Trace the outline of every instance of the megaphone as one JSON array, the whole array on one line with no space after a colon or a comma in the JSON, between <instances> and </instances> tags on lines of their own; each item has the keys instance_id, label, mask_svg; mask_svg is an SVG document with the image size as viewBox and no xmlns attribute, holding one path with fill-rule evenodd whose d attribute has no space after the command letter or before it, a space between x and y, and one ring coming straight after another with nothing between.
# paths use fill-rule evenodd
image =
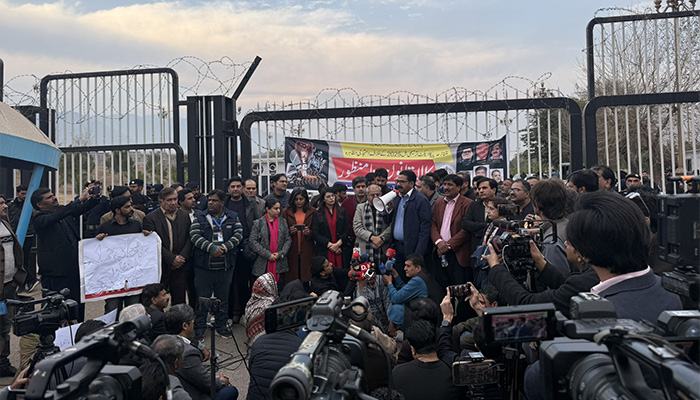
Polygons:
<instances>
[{"instance_id":1,"label":"megaphone","mask_svg":"<svg viewBox=\"0 0 700 400\"><path fill-rule=\"evenodd\" d=\"M381 212L385 210L387 204L393 201L398 195L398 191L394 190L387 193L380 197L375 197L372 204L377 211Z\"/></svg>"}]
</instances>

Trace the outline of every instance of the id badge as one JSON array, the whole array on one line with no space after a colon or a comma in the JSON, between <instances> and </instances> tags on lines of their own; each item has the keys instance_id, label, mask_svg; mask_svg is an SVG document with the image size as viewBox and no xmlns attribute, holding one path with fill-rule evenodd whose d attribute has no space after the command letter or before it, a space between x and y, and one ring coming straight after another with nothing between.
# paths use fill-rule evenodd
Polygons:
<instances>
[{"instance_id":1,"label":"id badge","mask_svg":"<svg viewBox=\"0 0 700 400\"><path fill-rule=\"evenodd\" d=\"M218 242L222 242L224 241L222 232L216 232L215 235L215 241Z\"/></svg>"}]
</instances>

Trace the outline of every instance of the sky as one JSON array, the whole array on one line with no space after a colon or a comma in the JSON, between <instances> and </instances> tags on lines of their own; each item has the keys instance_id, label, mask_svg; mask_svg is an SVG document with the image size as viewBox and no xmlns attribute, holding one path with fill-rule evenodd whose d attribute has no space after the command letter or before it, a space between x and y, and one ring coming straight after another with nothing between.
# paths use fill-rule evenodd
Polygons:
<instances>
[{"instance_id":1,"label":"sky","mask_svg":"<svg viewBox=\"0 0 700 400\"><path fill-rule=\"evenodd\" d=\"M522 1L444 0L366 0L168 1L129 0L79 1L34 1L0 0L0 58L5 62L5 80L15 91L30 92L34 81L27 74L39 77L52 73L123 69L140 65L157 66L174 65L184 86L193 85L200 73L186 62L172 62L186 56L195 66L223 59L239 66L233 69L217 63L210 64L221 81L240 77L257 54L263 59L238 102L244 111L263 103L312 100L329 88L348 88L343 92L352 96L388 95L397 92L434 95L458 88L483 92L505 80L511 86L525 91L535 81L545 80L547 86L570 96L585 78L581 68L584 58L586 24L595 16L610 15L600 9L614 7L639 9L652 4L629 0L594 0L578 1L544 0ZM221 93L220 87L210 80L198 87L199 94ZM231 93L236 81L227 83Z\"/></svg>"}]
</instances>

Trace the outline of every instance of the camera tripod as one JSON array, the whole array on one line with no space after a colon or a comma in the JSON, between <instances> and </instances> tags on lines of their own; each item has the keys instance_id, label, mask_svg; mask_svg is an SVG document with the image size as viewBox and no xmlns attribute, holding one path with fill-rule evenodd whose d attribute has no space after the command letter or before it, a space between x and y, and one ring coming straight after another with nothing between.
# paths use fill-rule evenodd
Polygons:
<instances>
[{"instance_id":1,"label":"camera tripod","mask_svg":"<svg viewBox=\"0 0 700 400\"><path fill-rule=\"evenodd\" d=\"M54 344L55 336L55 329L50 328L46 329L41 329L39 333L39 343L37 344L35 352L29 364L29 371L33 371L37 363L51 355L60 352L60 349ZM57 372L55 379L57 384L65 380L69 377L65 367L61 367Z\"/></svg>"}]
</instances>

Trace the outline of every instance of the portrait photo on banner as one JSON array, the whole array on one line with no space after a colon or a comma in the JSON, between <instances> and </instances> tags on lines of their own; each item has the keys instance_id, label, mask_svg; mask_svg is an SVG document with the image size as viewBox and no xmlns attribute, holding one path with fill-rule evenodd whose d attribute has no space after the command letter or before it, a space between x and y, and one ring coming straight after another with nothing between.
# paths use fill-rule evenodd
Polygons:
<instances>
[{"instance_id":1,"label":"portrait photo on banner","mask_svg":"<svg viewBox=\"0 0 700 400\"><path fill-rule=\"evenodd\" d=\"M466 171L470 173L472 177L479 176L492 178L499 182L503 179L508 164L506 138L505 136L499 139L491 141L469 142L465 142L458 145L455 156L456 167L458 172Z\"/></svg>"},{"instance_id":2,"label":"portrait photo on banner","mask_svg":"<svg viewBox=\"0 0 700 400\"><path fill-rule=\"evenodd\" d=\"M289 187L303 186L309 189L316 189L321 183L328 184L329 174L329 146L327 141L295 138L285 138L285 172L287 176Z\"/></svg>"}]
</instances>

